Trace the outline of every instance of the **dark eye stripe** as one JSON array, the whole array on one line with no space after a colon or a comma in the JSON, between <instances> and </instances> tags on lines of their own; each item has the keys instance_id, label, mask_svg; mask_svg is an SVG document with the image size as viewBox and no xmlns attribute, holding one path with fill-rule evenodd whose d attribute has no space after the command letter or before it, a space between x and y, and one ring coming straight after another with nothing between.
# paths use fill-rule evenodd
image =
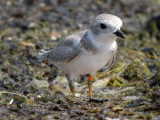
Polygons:
<instances>
[{"instance_id":1,"label":"dark eye stripe","mask_svg":"<svg viewBox=\"0 0 160 120\"><path fill-rule=\"evenodd\" d=\"M100 25L101 29L105 29L106 27L106 25L102 23L100 23Z\"/></svg>"}]
</instances>

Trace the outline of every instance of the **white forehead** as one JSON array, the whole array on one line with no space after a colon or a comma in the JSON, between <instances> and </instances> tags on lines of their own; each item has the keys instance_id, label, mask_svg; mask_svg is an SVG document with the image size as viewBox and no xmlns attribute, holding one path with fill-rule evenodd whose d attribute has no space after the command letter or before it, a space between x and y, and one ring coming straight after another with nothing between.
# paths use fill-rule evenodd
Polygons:
<instances>
[{"instance_id":1,"label":"white forehead","mask_svg":"<svg viewBox=\"0 0 160 120\"><path fill-rule=\"evenodd\" d=\"M94 20L92 24L96 24L101 22L109 24L112 26L117 27L115 28L120 28L122 25L123 24L121 19L118 17L114 15L110 14L101 14L97 16Z\"/></svg>"}]
</instances>

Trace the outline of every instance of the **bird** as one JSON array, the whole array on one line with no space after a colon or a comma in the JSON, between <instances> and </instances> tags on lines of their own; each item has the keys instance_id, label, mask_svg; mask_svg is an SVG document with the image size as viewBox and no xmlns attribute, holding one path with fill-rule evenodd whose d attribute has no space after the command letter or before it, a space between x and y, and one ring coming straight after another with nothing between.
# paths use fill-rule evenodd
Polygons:
<instances>
[{"instance_id":1,"label":"bird","mask_svg":"<svg viewBox=\"0 0 160 120\"><path fill-rule=\"evenodd\" d=\"M92 99L92 82L91 82L94 78L94 74L99 70L105 66L109 68L113 65L116 55L117 50L117 46L116 39L119 37L125 39L125 35L120 30L122 26L122 21L118 16L111 14L104 13L97 16L96 16L91 24L87 30L84 30L74 34L64 37L58 44L58 45L53 48L49 50L41 50L39 53L39 61L41 62L47 59L60 70L66 74L70 90L75 96L75 92L73 82L74 78L81 75L88 75L88 80L89 98Z\"/></svg>"}]
</instances>

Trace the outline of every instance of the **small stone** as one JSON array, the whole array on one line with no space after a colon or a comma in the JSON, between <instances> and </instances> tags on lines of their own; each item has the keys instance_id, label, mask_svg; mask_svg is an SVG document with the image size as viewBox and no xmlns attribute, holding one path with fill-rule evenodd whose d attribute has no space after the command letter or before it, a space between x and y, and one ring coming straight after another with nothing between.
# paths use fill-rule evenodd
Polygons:
<instances>
[{"instance_id":1,"label":"small stone","mask_svg":"<svg viewBox=\"0 0 160 120\"><path fill-rule=\"evenodd\" d=\"M31 86L39 88L45 87L48 88L49 86L48 82L45 80L39 80L35 79L32 81L32 85Z\"/></svg>"},{"instance_id":2,"label":"small stone","mask_svg":"<svg viewBox=\"0 0 160 120\"><path fill-rule=\"evenodd\" d=\"M50 35L50 38L53 40L57 40L57 38L61 37L60 34L59 35L56 31L52 31Z\"/></svg>"},{"instance_id":3,"label":"small stone","mask_svg":"<svg viewBox=\"0 0 160 120\"><path fill-rule=\"evenodd\" d=\"M103 78L105 79L97 80L92 84L92 86L94 89L95 90L99 90L105 88L109 81L109 78Z\"/></svg>"},{"instance_id":4,"label":"small stone","mask_svg":"<svg viewBox=\"0 0 160 120\"><path fill-rule=\"evenodd\" d=\"M80 94L79 93L75 93L76 98L77 97L80 97Z\"/></svg>"},{"instance_id":5,"label":"small stone","mask_svg":"<svg viewBox=\"0 0 160 120\"><path fill-rule=\"evenodd\" d=\"M113 112L123 111L122 110L124 109L121 107L115 107L114 109L113 107Z\"/></svg>"}]
</instances>

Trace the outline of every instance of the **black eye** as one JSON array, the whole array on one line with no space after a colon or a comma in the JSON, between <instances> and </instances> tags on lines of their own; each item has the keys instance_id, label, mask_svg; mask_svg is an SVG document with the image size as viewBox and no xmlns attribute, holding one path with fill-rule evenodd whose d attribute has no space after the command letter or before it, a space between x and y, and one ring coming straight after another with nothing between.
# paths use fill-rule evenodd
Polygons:
<instances>
[{"instance_id":1,"label":"black eye","mask_svg":"<svg viewBox=\"0 0 160 120\"><path fill-rule=\"evenodd\" d=\"M100 25L101 29L105 29L106 27L106 25L102 23L100 23Z\"/></svg>"}]
</instances>

